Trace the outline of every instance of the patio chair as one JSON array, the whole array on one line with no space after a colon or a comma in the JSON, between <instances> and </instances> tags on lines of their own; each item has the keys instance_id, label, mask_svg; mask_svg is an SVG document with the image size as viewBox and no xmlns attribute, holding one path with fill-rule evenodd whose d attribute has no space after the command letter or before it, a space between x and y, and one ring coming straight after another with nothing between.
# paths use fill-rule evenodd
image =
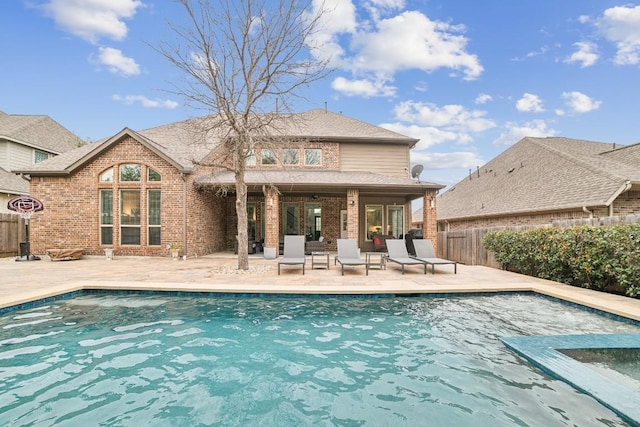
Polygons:
<instances>
[{"instance_id":1,"label":"patio chair","mask_svg":"<svg viewBox=\"0 0 640 427\"><path fill-rule=\"evenodd\" d=\"M301 235L286 235L284 238L284 242L283 257L278 262L278 275L280 275L280 265L302 265L302 273L304 276L305 270L305 264L306 260L305 253L305 236Z\"/></svg>"},{"instance_id":2,"label":"patio chair","mask_svg":"<svg viewBox=\"0 0 640 427\"><path fill-rule=\"evenodd\" d=\"M365 267L366 275L368 275L369 267L369 263L365 260L360 258L356 241L352 239L337 239L337 247L338 253L333 261L341 264L341 272L344 276L344 266L357 266L364 265Z\"/></svg>"},{"instance_id":3,"label":"patio chair","mask_svg":"<svg viewBox=\"0 0 640 427\"><path fill-rule=\"evenodd\" d=\"M387 261L397 263L402 266L402 274L404 274L405 265L420 265L424 266L424 274L428 273L427 272L427 266L426 262L410 257L407 250L404 240L396 240L390 239L386 241L388 253L387 257Z\"/></svg>"},{"instance_id":4,"label":"patio chair","mask_svg":"<svg viewBox=\"0 0 640 427\"><path fill-rule=\"evenodd\" d=\"M453 261L437 257L434 250L433 245L430 239L425 239L423 240L415 240L413 241L416 253L416 256L412 258L414 258L424 262L432 266L432 274L435 274L435 266L440 265L453 264L454 268L454 274L457 274L457 263Z\"/></svg>"}]
</instances>

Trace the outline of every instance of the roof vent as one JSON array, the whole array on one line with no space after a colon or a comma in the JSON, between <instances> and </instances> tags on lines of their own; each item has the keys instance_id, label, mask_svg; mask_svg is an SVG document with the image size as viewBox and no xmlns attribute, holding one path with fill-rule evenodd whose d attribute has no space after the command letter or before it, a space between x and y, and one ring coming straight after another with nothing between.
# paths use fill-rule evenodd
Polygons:
<instances>
[{"instance_id":1,"label":"roof vent","mask_svg":"<svg viewBox=\"0 0 640 427\"><path fill-rule=\"evenodd\" d=\"M509 169L508 172L509 173L511 173L516 169L513 167Z\"/></svg>"}]
</instances>

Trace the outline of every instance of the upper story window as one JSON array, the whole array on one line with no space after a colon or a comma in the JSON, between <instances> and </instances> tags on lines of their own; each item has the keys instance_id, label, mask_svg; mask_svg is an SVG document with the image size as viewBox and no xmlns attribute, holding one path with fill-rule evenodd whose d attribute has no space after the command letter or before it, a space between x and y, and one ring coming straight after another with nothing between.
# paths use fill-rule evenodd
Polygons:
<instances>
[{"instance_id":1,"label":"upper story window","mask_svg":"<svg viewBox=\"0 0 640 427\"><path fill-rule=\"evenodd\" d=\"M305 165L321 165L322 154L322 150L320 149L305 149Z\"/></svg>"},{"instance_id":2,"label":"upper story window","mask_svg":"<svg viewBox=\"0 0 640 427\"><path fill-rule=\"evenodd\" d=\"M160 173L155 170L151 168L148 168L147 179L150 182L159 182L161 181L161 177Z\"/></svg>"},{"instance_id":3,"label":"upper story window","mask_svg":"<svg viewBox=\"0 0 640 427\"><path fill-rule=\"evenodd\" d=\"M120 182L141 182L141 165L137 164L121 164L120 167Z\"/></svg>"},{"instance_id":4,"label":"upper story window","mask_svg":"<svg viewBox=\"0 0 640 427\"><path fill-rule=\"evenodd\" d=\"M277 158L278 160L277 154L275 150L269 149L262 149L261 152L261 164L264 165L273 165L277 164Z\"/></svg>"},{"instance_id":5,"label":"upper story window","mask_svg":"<svg viewBox=\"0 0 640 427\"><path fill-rule=\"evenodd\" d=\"M110 168L106 170L100 175L100 182L113 182L114 176L114 169L112 168Z\"/></svg>"},{"instance_id":6,"label":"upper story window","mask_svg":"<svg viewBox=\"0 0 640 427\"><path fill-rule=\"evenodd\" d=\"M283 151L282 161L284 165L296 165L300 164L300 151L299 149L295 149L285 148Z\"/></svg>"},{"instance_id":7,"label":"upper story window","mask_svg":"<svg viewBox=\"0 0 640 427\"><path fill-rule=\"evenodd\" d=\"M256 159L256 155L254 150L250 150L245 160L245 164L249 166L255 166L257 162Z\"/></svg>"},{"instance_id":8,"label":"upper story window","mask_svg":"<svg viewBox=\"0 0 640 427\"><path fill-rule=\"evenodd\" d=\"M46 152L39 150L35 150L34 155L34 163L38 163L46 160L49 158L49 154Z\"/></svg>"}]
</instances>

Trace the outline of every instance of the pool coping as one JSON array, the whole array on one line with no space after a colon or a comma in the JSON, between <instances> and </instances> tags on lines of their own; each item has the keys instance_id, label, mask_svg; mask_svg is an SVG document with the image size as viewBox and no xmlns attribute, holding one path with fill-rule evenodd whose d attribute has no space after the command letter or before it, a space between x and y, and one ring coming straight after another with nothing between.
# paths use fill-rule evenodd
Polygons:
<instances>
[{"instance_id":1,"label":"pool coping","mask_svg":"<svg viewBox=\"0 0 640 427\"><path fill-rule=\"evenodd\" d=\"M625 385L614 381L583 363L563 354L557 350L576 349L604 349L635 348L640 349L640 334L589 334L583 335L526 336L503 337L499 339L510 349L536 367L550 375L563 381L598 400L603 406L607 407L633 426L640 426L640 390L635 390Z\"/></svg>"}]
</instances>

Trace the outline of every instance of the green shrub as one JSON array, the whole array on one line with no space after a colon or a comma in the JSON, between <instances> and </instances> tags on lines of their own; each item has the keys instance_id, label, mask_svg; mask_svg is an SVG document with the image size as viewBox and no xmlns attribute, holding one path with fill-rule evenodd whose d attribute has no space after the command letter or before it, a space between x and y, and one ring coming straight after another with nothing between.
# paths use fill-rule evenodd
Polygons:
<instances>
[{"instance_id":1,"label":"green shrub","mask_svg":"<svg viewBox=\"0 0 640 427\"><path fill-rule=\"evenodd\" d=\"M487 234L483 241L484 247L494 253L496 259L504 269L532 276L568 284L602 291L625 294L632 297L640 297L640 224L602 227L582 226L567 228L542 228L524 231L500 231Z\"/></svg>"}]
</instances>

